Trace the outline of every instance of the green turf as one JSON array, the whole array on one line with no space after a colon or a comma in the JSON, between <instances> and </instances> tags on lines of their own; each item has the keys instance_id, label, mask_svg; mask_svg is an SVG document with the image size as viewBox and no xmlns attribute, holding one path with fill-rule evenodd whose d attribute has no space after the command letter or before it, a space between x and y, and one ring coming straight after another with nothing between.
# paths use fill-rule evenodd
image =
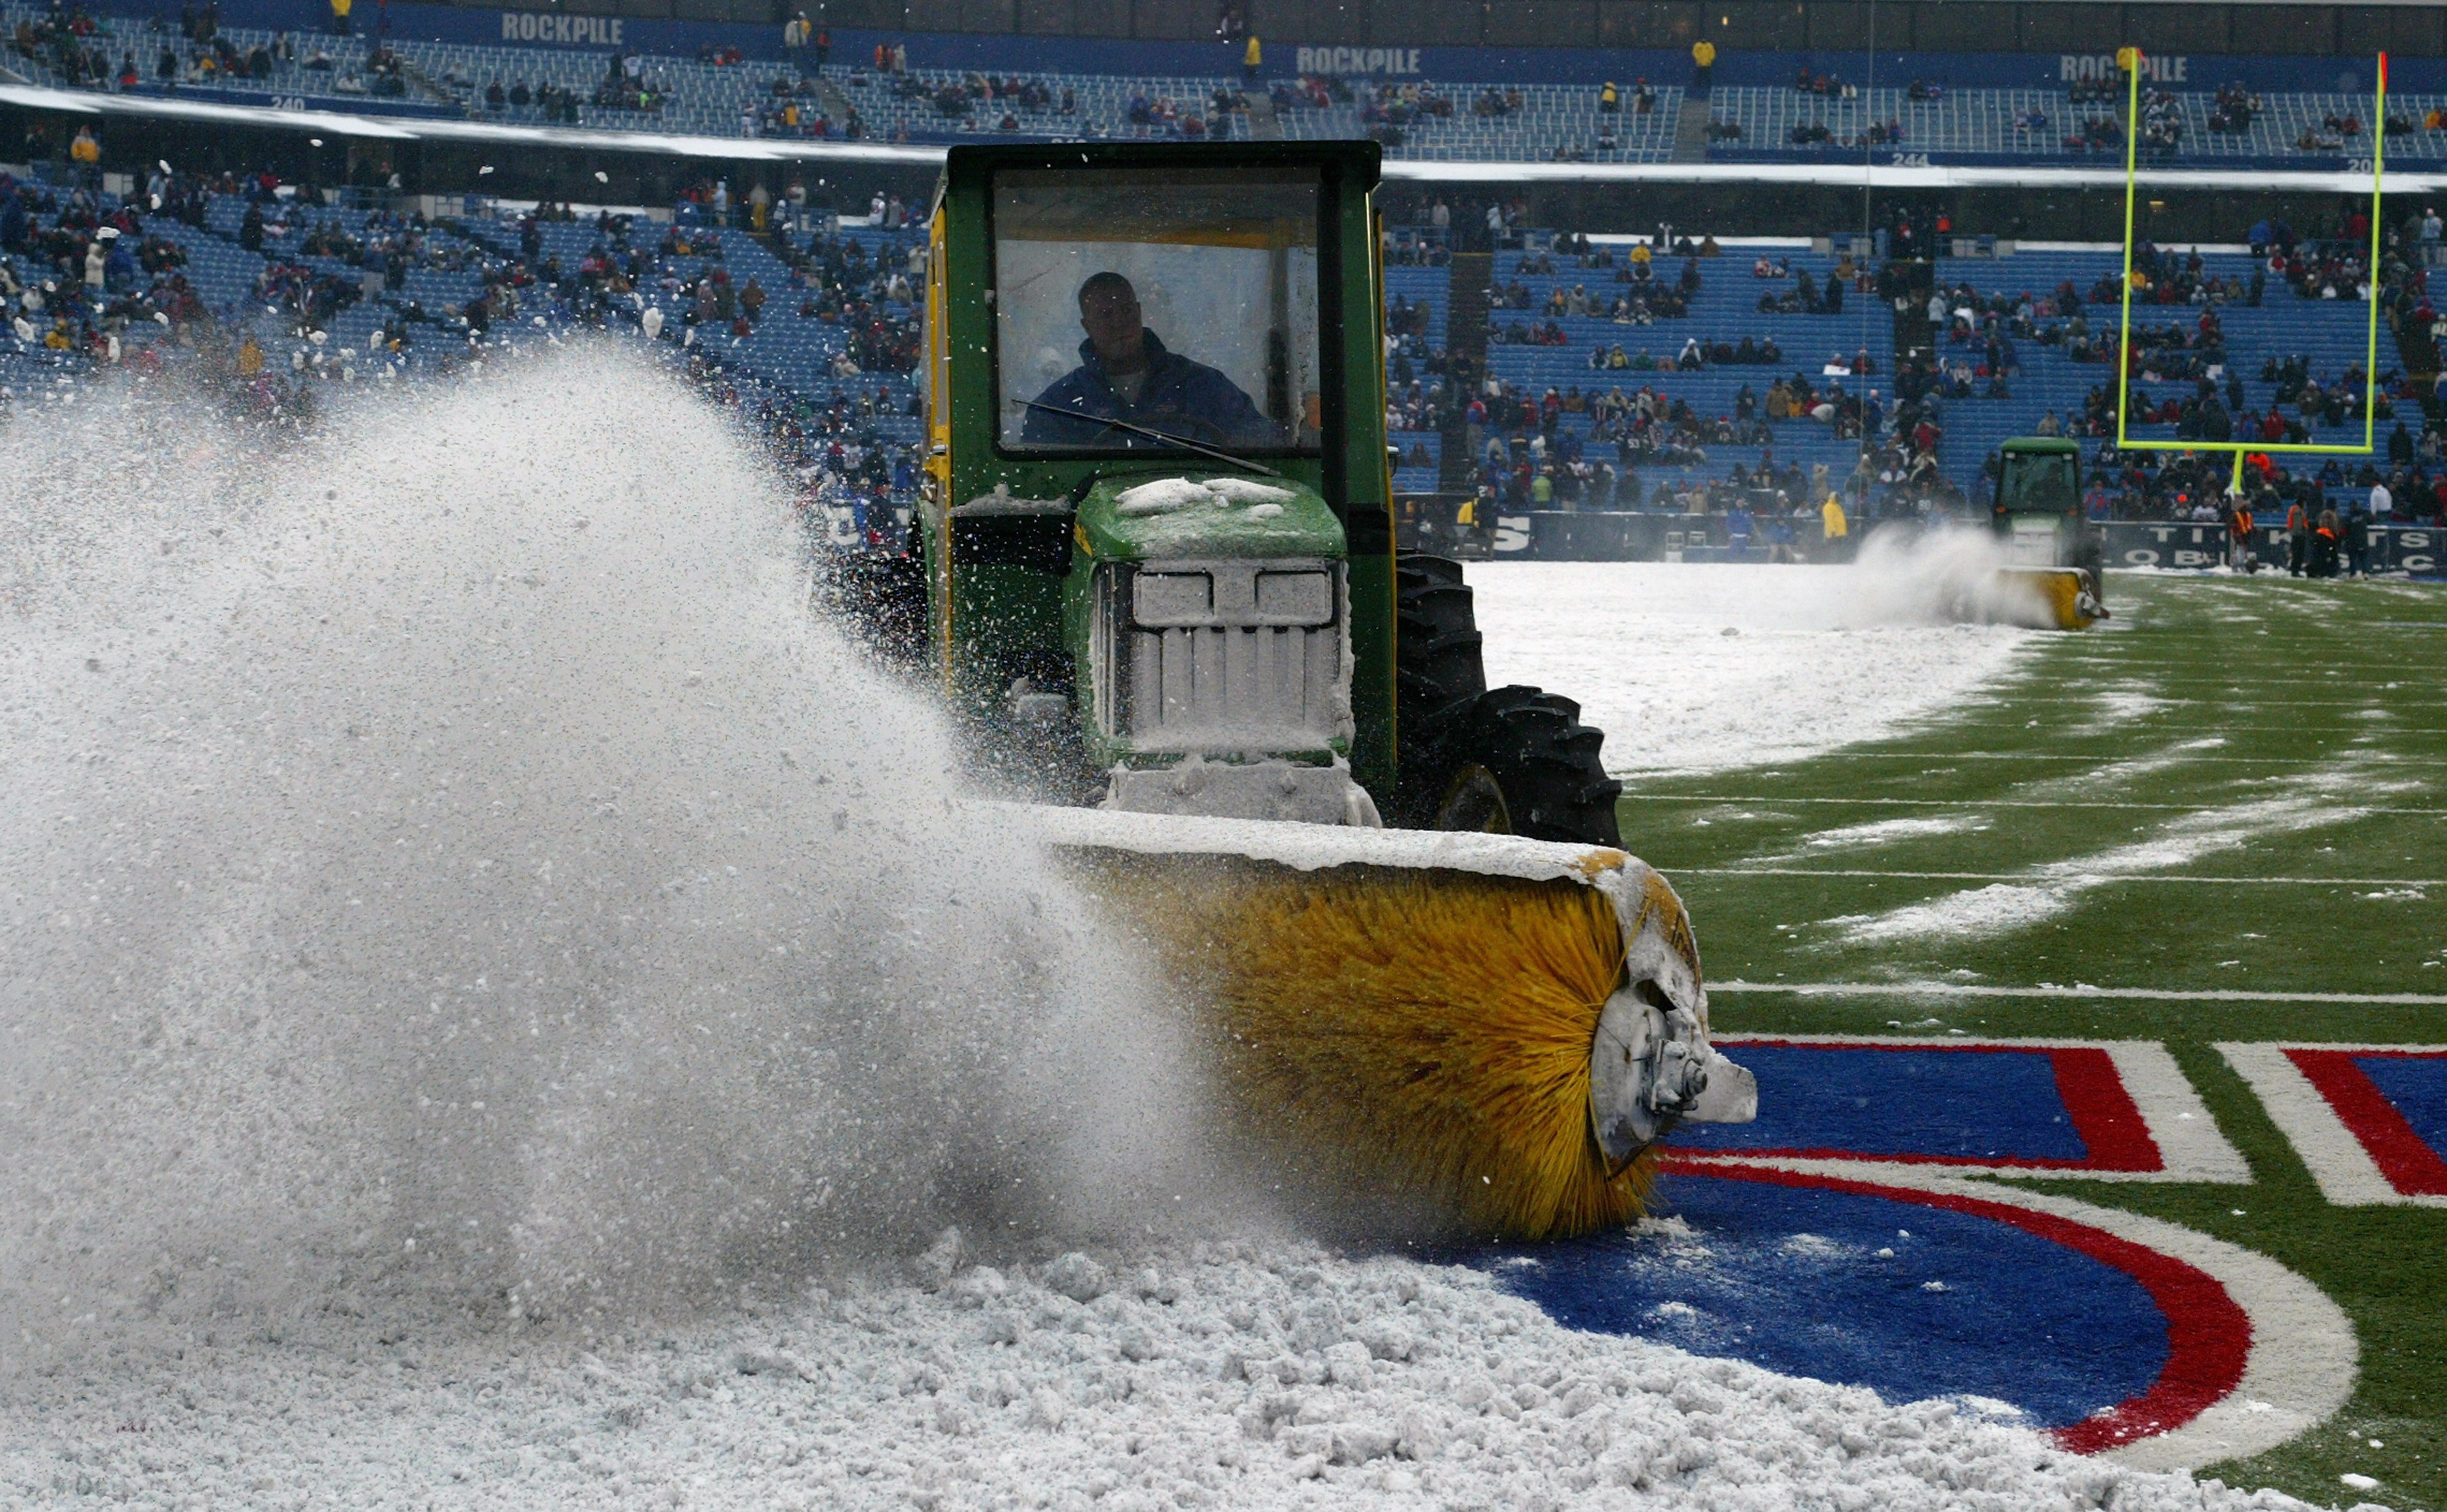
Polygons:
<instances>
[{"instance_id":1,"label":"green turf","mask_svg":"<svg viewBox=\"0 0 2447 1512\"><path fill-rule=\"evenodd\" d=\"M1991 984L2447 995L2447 591L2419 584L2115 577L2114 626L2043 640L2006 679L1960 709L1886 741L1770 768L1630 780L1621 812L1626 842L1675 879L1696 919L1711 980L1765 984L1945 980ZM2248 1086L2210 1047L2219 1039L2447 1043L2447 1008L2436 1006L1784 996L1726 991L1712 1000L1719 1032L1975 1032L2153 1038L2166 1042L2257 1178L2254 1186L2048 1181L2050 1190L2176 1221L2276 1257L2326 1291L2352 1317L2362 1351L2359 1389L2337 1420L2275 1452L2216 1467L2228 1484L2274 1486L2312 1501L2447 1507L2447 1209L2329 1206ZM1839 920L1945 898L1999 881L2045 887L2052 863L2115 870L2120 860L2132 876L2069 888L2051 916L1949 936L1853 940ZM1846 845L1809 842L1840 827L1899 820L1948 820L1966 827ZM1975 873L1970 879L1823 875L1835 871ZM2358 1496L2339 1484L2345 1470L2381 1477L2381 1489ZM1731 875L1762 867L1818 875Z\"/></svg>"}]
</instances>

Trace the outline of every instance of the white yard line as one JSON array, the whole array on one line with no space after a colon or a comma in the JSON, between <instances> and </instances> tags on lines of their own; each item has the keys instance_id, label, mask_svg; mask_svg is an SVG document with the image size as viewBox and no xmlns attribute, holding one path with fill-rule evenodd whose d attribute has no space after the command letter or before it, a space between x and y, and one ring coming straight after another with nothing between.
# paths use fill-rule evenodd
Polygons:
<instances>
[{"instance_id":1,"label":"white yard line","mask_svg":"<svg viewBox=\"0 0 2447 1512\"><path fill-rule=\"evenodd\" d=\"M2447 880L2343 878L2303 878L2249 876L2221 877L2131 873L2104 870L2094 872L2069 870L2048 873L2048 879L2099 886L2126 883L2189 883L2213 885L2357 886L2395 888L2447 887ZM1695 876L1734 877L1746 876L1923 879L2025 883L2032 880L2031 873L1992 873L1739 866L1734 867L1674 867L1675 877Z\"/></svg>"},{"instance_id":2,"label":"white yard line","mask_svg":"<svg viewBox=\"0 0 2447 1512\"><path fill-rule=\"evenodd\" d=\"M2187 990L2075 985L1996 986L1921 980L1887 983L1854 982L1765 983L1736 980L1708 983L1709 994L1741 993L1839 997L1946 997L2010 999L2090 999L2447 1007L2447 994L2400 993L2299 992L2239 990Z\"/></svg>"},{"instance_id":3,"label":"white yard line","mask_svg":"<svg viewBox=\"0 0 2447 1512\"><path fill-rule=\"evenodd\" d=\"M2387 1049L2439 1049L2447 1047L2218 1042L2214 1047L2253 1089L2271 1119L2303 1160L2327 1201L2336 1206L2400 1205L2447 1207L2447 1196L2400 1193L2384 1175L2363 1144L2343 1123L2326 1099L2285 1052L2291 1048L2345 1050Z\"/></svg>"}]
</instances>

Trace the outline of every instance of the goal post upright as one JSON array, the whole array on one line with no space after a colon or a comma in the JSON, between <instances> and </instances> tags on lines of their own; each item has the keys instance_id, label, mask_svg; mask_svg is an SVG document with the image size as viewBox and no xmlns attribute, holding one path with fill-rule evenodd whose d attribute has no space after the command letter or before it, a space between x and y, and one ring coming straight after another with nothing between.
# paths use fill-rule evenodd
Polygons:
<instances>
[{"instance_id":1,"label":"goal post upright","mask_svg":"<svg viewBox=\"0 0 2447 1512\"><path fill-rule=\"evenodd\" d=\"M2137 151L2140 129L2141 75L2144 56L2138 47L2127 47L2119 56L2127 71L2126 182L2118 344L2115 352L2116 449L2202 453L2233 452L2235 459L2234 485L2239 485L2245 454L2370 455L2376 452L2378 339L2387 79L2387 53L2377 53L2372 134L2372 177L2366 271L2367 316L2363 439L2360 445L2279 443L2129 440L2128 429L2133 369L2131 330L2137 205Z\"/></svg>"}]
</instances>

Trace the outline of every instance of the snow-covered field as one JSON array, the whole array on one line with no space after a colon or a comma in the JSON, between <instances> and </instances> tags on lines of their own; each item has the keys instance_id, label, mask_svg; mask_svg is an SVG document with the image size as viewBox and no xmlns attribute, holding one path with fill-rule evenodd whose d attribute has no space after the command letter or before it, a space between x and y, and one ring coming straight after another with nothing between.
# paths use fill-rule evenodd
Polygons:
<instances>
[{"instance_id":1,"label":"snow-covered field","mask_svg":"<svg viewBox=\"0 0 2447 1512\"><path fill-rule=\"evenodd\" d=\"M1609 772L1717 768L1778 762L1887 734L1954 707L2006 671L2033 633L2000 625L1944 624L1927 589L1935 565L1923 557L1902 557L1858 567L1489 562L1470 564L1489 683L1535 685L1580 701L1584 721L1604 730L1603 757Z\"/></svg>"},{"instance_id":2,"label":"snow-covered field","mask_svg":"<svg viewBox=\"0 0 2447 1512\"><path fill-rule=\"evenodd\" d=\"M94 437L19 426L0 437L0 596L20 617L0 667L0 1504L202 1507L1283 1507L2139 1508L2271 1504L2066 1454L1968 1404L1906 1404L1557 1325L1478 1272L1316 1248L1267 1200L1228 1193L1164 1031L1166 994L1012 839L959 826L940 728L801 615L783 517L736 441L660 380L583 352L370 417L343 451L262 460L203 417L93 406ZM2007 666L2013 632L1845 625L1846 583L1806 569L1483 569L1489 671L1578 692L1622 765L1734 764L1864 737L1964 694ZM198 437L171 495L115 515L112 434L184 425Z\"/></svg>"}]
</instances>

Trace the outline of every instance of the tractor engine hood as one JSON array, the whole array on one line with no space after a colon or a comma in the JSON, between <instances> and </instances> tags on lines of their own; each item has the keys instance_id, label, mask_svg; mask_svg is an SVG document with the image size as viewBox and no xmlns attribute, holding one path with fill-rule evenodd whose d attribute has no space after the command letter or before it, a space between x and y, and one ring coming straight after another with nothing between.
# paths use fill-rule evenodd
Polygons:
<instances>
[{"instance_id":1,"label":"tractor engine hood","mask_svg":"<svg viewBox=\"0 0 2447 1512\"><path fill-rule=\"evenodd\" d=\"M1102 478L1091 490L1077 511L1076 542L1095 560L1135 562L1187 558L1232 559L1293 558L1340 561L1348 553L1344 529L1320 494L1294 480L1224 473Z\"/></svg>"}]
</instances>

